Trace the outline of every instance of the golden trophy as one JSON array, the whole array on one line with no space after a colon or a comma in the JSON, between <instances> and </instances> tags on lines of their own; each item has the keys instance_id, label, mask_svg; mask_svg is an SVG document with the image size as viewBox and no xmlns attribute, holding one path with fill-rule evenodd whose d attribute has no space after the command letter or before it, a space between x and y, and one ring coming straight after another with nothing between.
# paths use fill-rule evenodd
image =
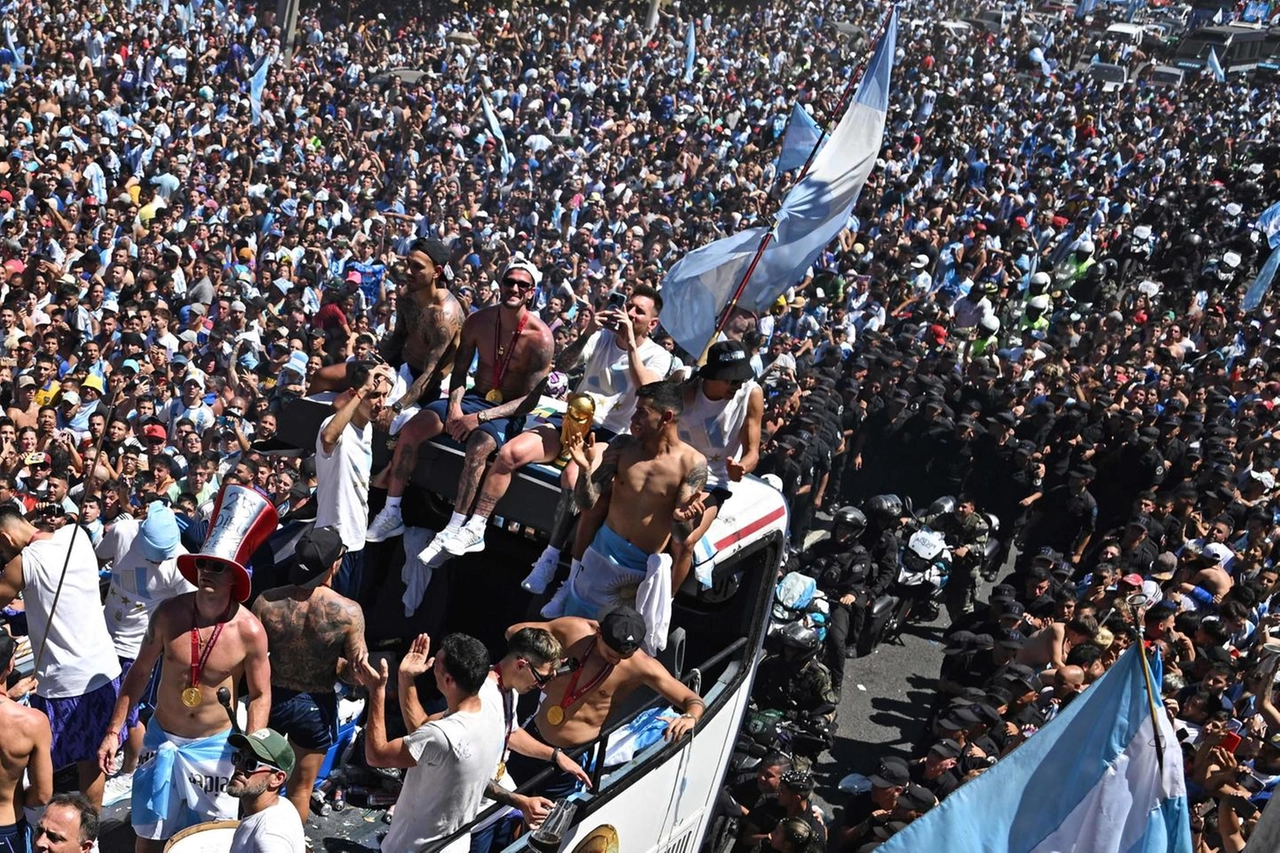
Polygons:
<instances>
[{"instance_id":1,"label":"golden trophy","mask_svg":"<svg viewBox=\"0 0 1280 853\"><path fill-rule=\"evenodd\" d=\"M571 458L568 450L570 438L575 436L585 438L592 428L595 409L594 399L589 393L577 392L568 397L561 433L561 441L562 449L554 461L554 465L559 469L565 468Z\"/></svg>"}]
</instances>

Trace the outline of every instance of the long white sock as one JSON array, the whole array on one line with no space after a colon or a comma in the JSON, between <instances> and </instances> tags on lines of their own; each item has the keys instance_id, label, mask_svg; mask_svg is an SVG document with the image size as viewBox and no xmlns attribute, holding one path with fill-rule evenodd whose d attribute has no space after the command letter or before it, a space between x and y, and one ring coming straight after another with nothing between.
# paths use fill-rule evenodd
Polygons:
<instances>
[{"instance_id":1,"label":"long white sock","mask_svg":"<svg viewBox=\"0 0 1280 853\"><path fill-rule=\"evenodd\" d=\"M447 530L456 530L462 527L465 523L467 518L463 513L453 512L449 521L446 527Z\"/></svg>"},{"instance_id":2,"label":"long white sock","mask_svg":"<svg viewBox=\"0 0 1280 853\"><path fill-rule=\"evenodd\" d=\"M488 517L477 514L468 519L465 526L472 531L482 533L487 525L488 521Z\"/></svg>"},{"instance_id":3,"label":"long white sock","mask_svg":"<svg viewBox=\"0 0 1280 853\"><path fill-rule=\"evenodd\" d=\"M398 510L400 508L402 497L400 496L388 496L385 503L385 508Z\"/></svg>"}]
</instances>

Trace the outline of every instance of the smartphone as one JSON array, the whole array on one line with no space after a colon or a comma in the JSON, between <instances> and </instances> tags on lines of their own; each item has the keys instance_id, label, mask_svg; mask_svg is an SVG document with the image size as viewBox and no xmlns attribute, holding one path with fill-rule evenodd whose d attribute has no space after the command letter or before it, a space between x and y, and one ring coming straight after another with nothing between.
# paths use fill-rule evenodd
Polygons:
<instances>
[{"instance_id":1,"label":"smartphone","mask_svg":"<svg viewBox=\"0 0 1280 853\"><path fill-rule=\"evenodd\" d=\"M1237 734L1243 730L1244 726L1243 722L1237 719L1231 719L1226 723L1224 727L1227 732L1236 733Z\"/></svg>"},{"instance_id":2,"label":"smartphone","mask_svg":"<svg viewBox=\"0 0 1280 853\"><path fill-rule=\"evenodd\" d=\"M1247 799L1239 797L1233 797L1229 799L1233 809L1240 817L1247 819L1252 818L1259 810L1258 806L1251 801Z\"/></svg>"},{"instance_id":3,"label":"smartphone","mask_svg":"<svg viewBox=\"0 0 1280 853\"><path fill-rule=\"evenodd\" d=\"M620 291L614 290L608 294L606 306L607 310L613 310L620 311L625 310L626 300L626 294Z\"/></svg>"},{"instance_id":4,"label":"smartphone","mask_svg":"<svg viewBox=\"0 0 1280 853\"><path fill-rule=\"evenodd\" d=\"M1252 794L1256 794L1261 793L1265 786L1263 782L1251 773L1246 773L1240 779L1240 786Z\"/></svg>"},{"instance_id":5,"label":"smartphone","mask_svg":"<svg viewBox=\"0 0 1280 853\"><path fill-rule=\"evenodd\" d=\"M1217 805L1214 800L1210 799L1201 803L1196 806L1196 813L1203 818L1216 809Z\"/></svg>"},{"instance_id":6,"label":"smartphone","mask_svg":"<svg viewBox=\"0 0 1280 853\"><path fill-rule=\"evenodd\" d=\"M1238 732L1230 732L1225 733L1220 744L1229 752L1234 754L1242 741L1242 737Z\"/></svg>"}]
</instances>

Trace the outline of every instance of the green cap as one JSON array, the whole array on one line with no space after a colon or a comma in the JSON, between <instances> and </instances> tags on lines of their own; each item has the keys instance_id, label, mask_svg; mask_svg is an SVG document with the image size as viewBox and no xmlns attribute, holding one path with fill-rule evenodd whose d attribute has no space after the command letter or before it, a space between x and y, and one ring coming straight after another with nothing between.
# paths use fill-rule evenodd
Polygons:
<instances>
[{"instance_id":1,"label":"green cap","mask_svg":"<svg viewBox=\"0 0 1280 853\"><path fill-rule=\"evenodd\" d=\"M287 774L291 774L295 765L295 755L286 738L275 730L268 728L262 728L247 736L241 733L232 734L228 739L229 744L236 749L252 752L262 762L278 768Z\"/></svg>"}]
</instances>

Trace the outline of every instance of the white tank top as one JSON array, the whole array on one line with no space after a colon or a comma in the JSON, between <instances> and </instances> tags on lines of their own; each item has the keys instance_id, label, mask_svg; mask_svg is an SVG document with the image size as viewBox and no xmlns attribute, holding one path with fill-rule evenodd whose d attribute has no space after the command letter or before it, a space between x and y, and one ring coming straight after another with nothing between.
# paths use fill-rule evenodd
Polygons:
<instances>
[{"instance_id":1,"label":"white tank top","mask_svg":"<svg viewBox=\"0 0 1280 853\"><path fill-rule=\"evenodd\" d=\"M82 530L77 533L58 604L50 628L49 614L74 528L67 525L47 538L34 541L23 550L24 598L33 652L37 651L48 630L48 638L40 668L35 672L39 682L38 695L48 699L81 696L107 684L122 672L106 625L99 592L97 560L88 534Z\"/></svg>"},{"instance_id":2,"label":"white tank top","mask_svg":"<svg viewBox=\"0 0 1280 853\"><path fill-rule=\"evenodd\" d=\"M704 454L708 461L708 487L727 487L730 483L725 460L738 457L741 450L741 431L747 417L751 392L757 386L753 380L742 385L734 396L726 400L712 401L705 396L701 381L696 386L691 403L686 395L686 405L680 417L678 431L680 438Z\"/></svg>"}]
</instances>

